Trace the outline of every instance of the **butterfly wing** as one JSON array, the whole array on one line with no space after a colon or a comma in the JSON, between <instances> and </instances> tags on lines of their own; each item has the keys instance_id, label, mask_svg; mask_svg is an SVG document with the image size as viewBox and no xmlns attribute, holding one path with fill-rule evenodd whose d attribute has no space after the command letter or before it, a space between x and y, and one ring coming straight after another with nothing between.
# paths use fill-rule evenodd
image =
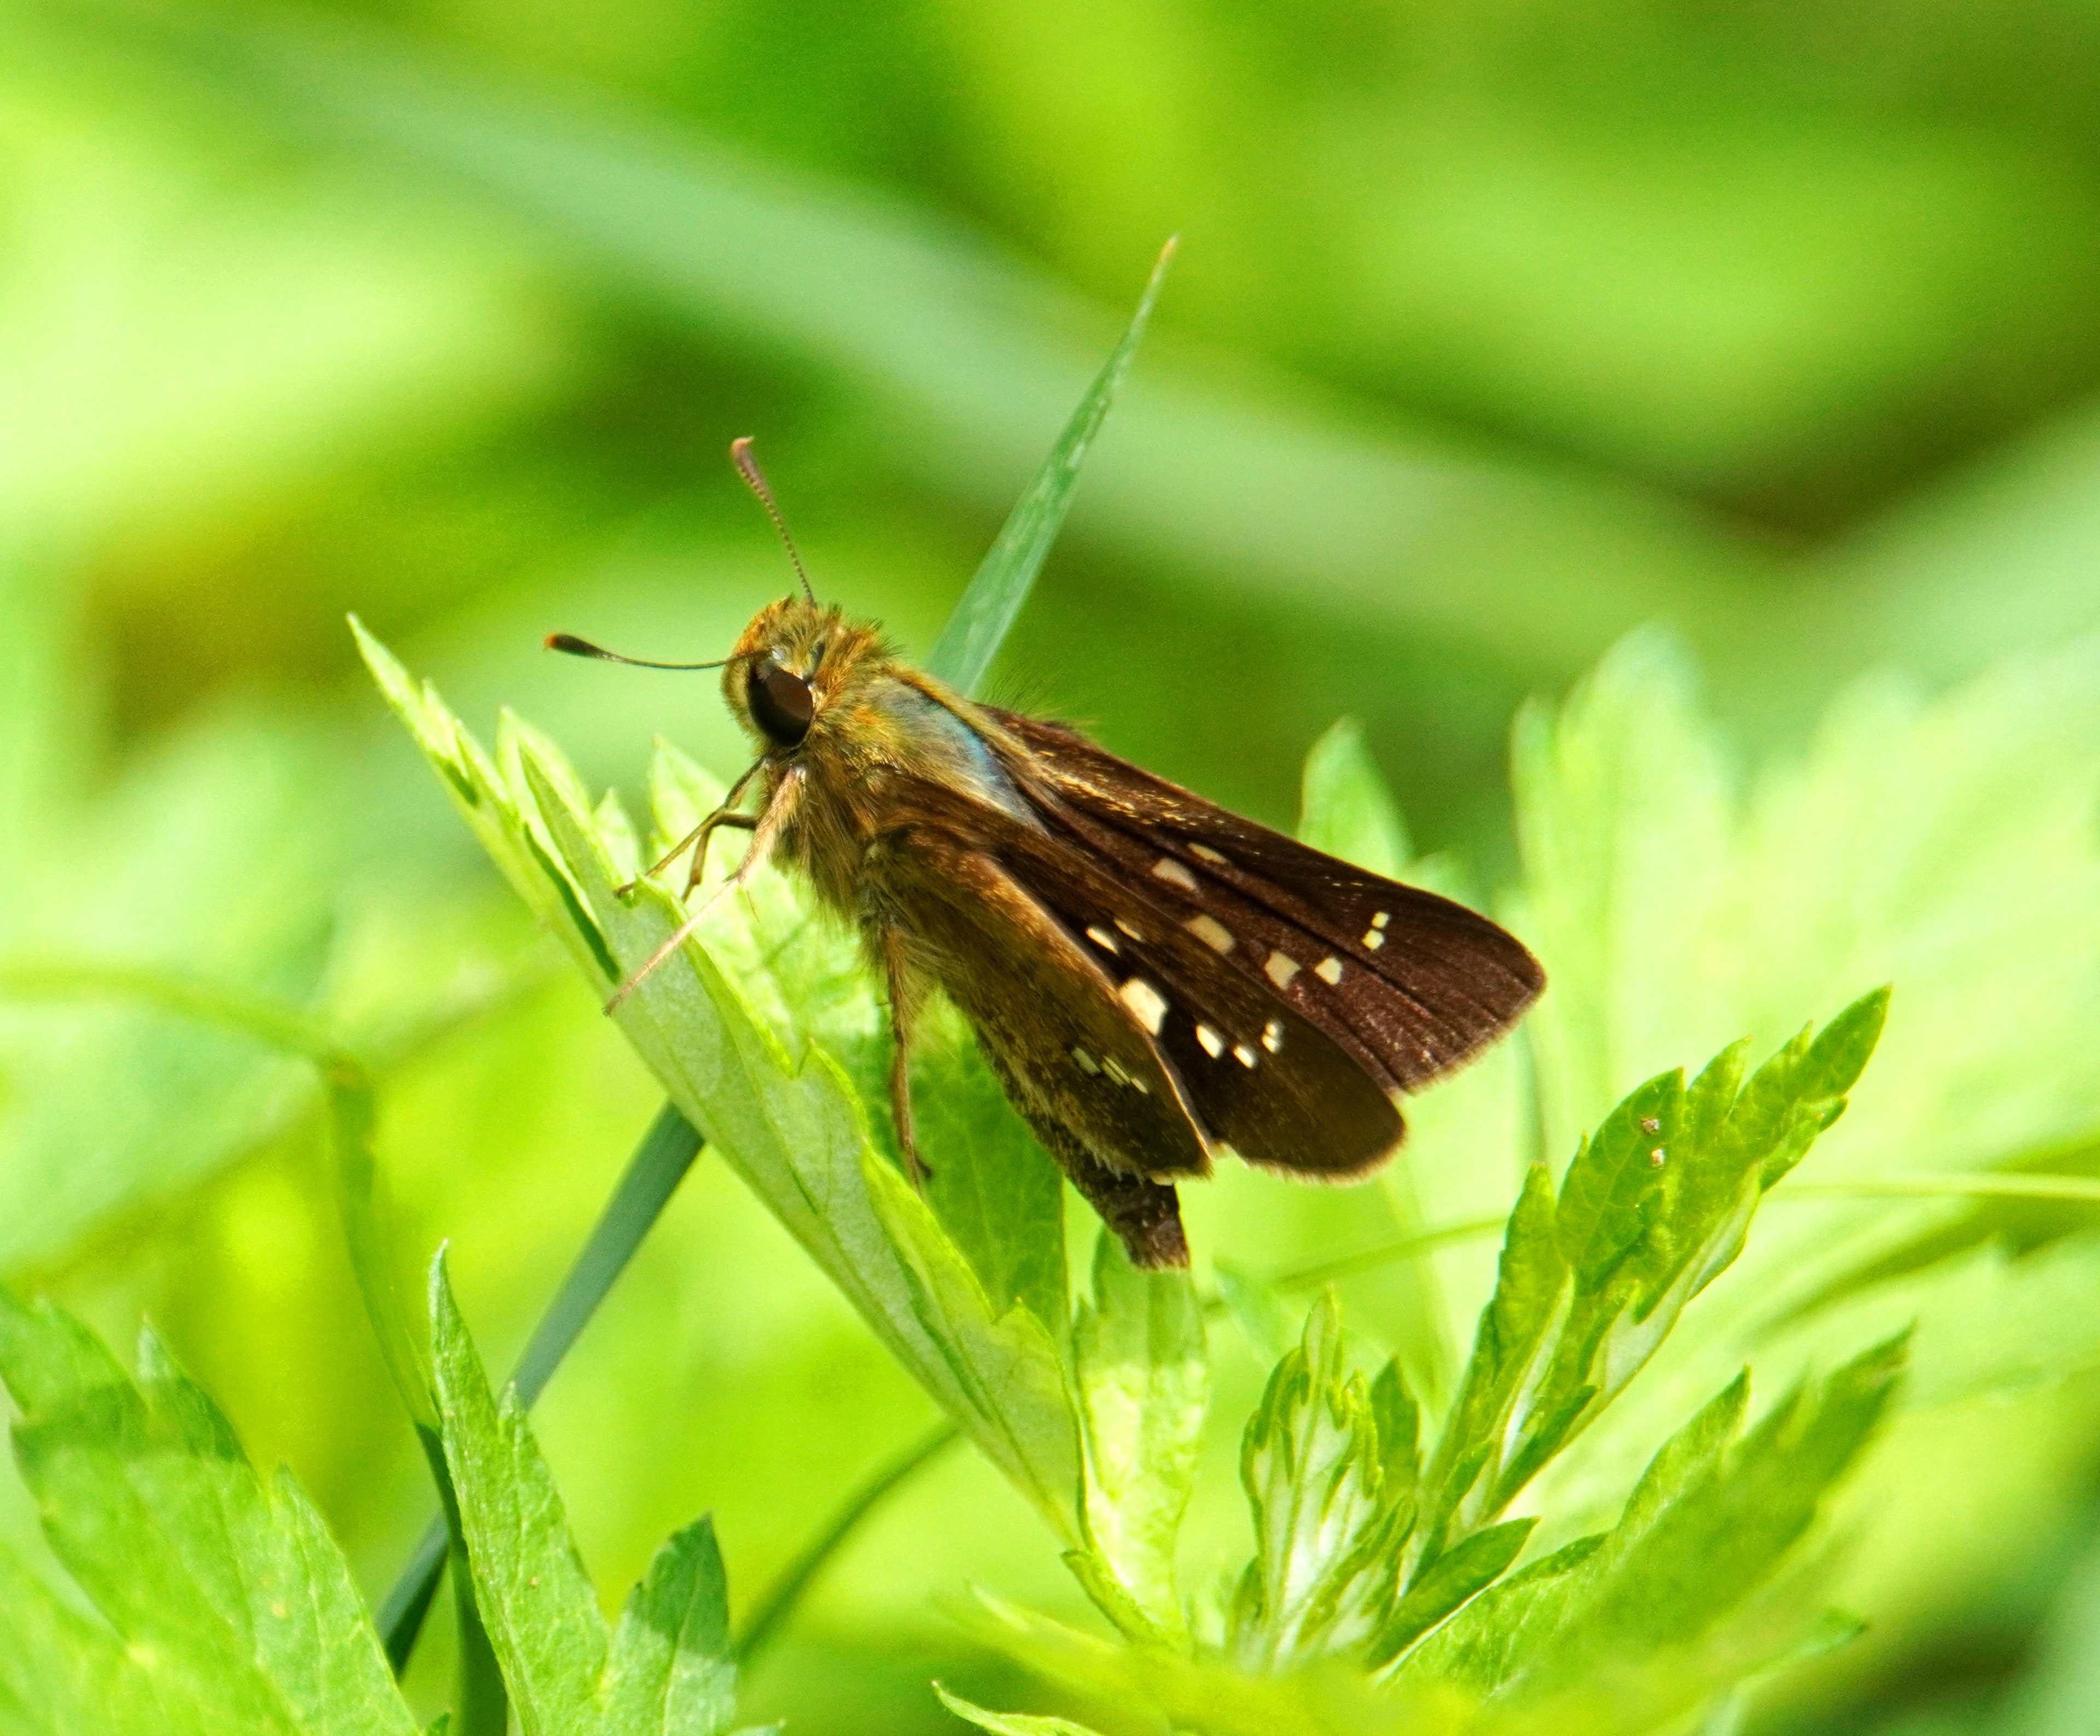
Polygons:
<instances>
[{"instance_id":1,"label":"butterfly wing","mask_svg":"<svg viewBox=\"0 0 2100 1736\"><path fill-rule=\"evenodd\" d=\"M1402 1139L1404 1124L1383 1081L1265 980L1234 970L1218 949L1215 924L1193 924L1162 892L1123 870L1113 857L1057 831L1001 817L986 823L996 854L1016 881L1087 956L1182 1086L1202 1133L1252 1162L1336 1181L1358 1176L1389 1156Z\"/></svg>"},{"instance_id":2,"label":"butterfly wing","mask_svg":"<svg viewBox=\"0 0 2100 1736\"><path fill-rule=\"evenodd\" d=\"M1405 1091L1416 1089L1462 1064L1509 1029L1544 987L1544 972L1522 944L1489 919L1447 898L1362 870L1245 819L1118 759L1063 725L998 712L993 715L1028 751L1009 768L1054 831L1063 831L1155 886L1186 922L1214 913L1235 941L1225 956L1243 974L1264 976L1339 1042L1360 1051Z\"/></svg>"}]
</instances>

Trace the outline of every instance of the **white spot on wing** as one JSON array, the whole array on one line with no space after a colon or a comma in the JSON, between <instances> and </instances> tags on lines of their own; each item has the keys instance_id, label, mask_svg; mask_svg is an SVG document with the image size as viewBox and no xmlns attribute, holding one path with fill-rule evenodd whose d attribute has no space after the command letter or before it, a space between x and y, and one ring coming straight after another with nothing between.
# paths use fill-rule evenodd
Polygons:
<instances>
[{"instance_id":1,"label":"white spot on wing","mask_svg":"<svg viewBox=\"0 0 2100 1736\"><path fill-rule=\"evenodd\" d=\"M1376 950L1384 944L1385 935L1375 927L1372 927L1363 935L1361 944L1367 950Z\"/></svg>"},{"instance_id":2,"label":"white spot on wing","mask_svg":"<svg viewBox=\"0 0 2100 1736\"><path fill-rule=\"evenodd\" d=\"M1273 1054L1280 1052L1283 1041L1283 1028L1280 1020L1271 1019L1265 1024L1262 1037L1263 1046Z\"/></svg>"},{"instance_id":3,"label":"white spot on wing","mask_svg":"<svg viewBox=\"0 0 2100 1736\"><path fill-rule=\"evenodd\" d=\"M1144 978L1134 976L1123 984L1118 994L1149 1033L1156 1035L1160 1030L1167 1007L1167 1002L1154 985Z\"/></svg>"},{"instance_id":4,"label":"white spot on wing","mask_svg":"<svg viewBox=\"0 0 2100 1736\"><path fill-rule=\"evenodd\" d=\"M1217 851L1201 844L1192 844L1189 847L1192 854L1209 863L1218 865L1227 865L1228 859Z\"/></svg>"},{"instance_id":5,"label":"white spot on wing","mask_svg":"<svg viewBox=\"0 0 2100 1736\"><path fill-rule=\"evenodd\" d=\"M1120 950L1119 945L1113 933L1096 925L1088 927L1085 932L1088 937L1097 945L1112 954L1118 954Z\"/></svg>"},{"instance_id":6,"label":"white spot on wing","mask_svg":"<svg viewBox=\"0 0 2100 1736\"><path fill-rule=\"evenodd\" d=\"M1112 1056L1104 1062L1103 1069L1112 1082L1120 1086L1127 1086L1131 1082L1130 1077Z\"/></svg>"},{"instance_id":7,"label":"white spot on wing","mask_svg":"<svg viewBox=\"0 0 2100 1736\"><path fill-rule=\"evenodd\" d=\"M1152 870L1154 876L1190 891L1195 891L1198 883L1193 873L1179 860L1171 857L1162 857L1155 864Z\"/></svg>"},{"instance_id":8,"label":"white spot on wing","mask_svg":"<svg viewBox=\"0 0 2100 1736\"><path fill-rule=\"evenodd\" d=\"M1387 927L1390 920L1390 912L1381 910L1374 913L1371 919L1371 925L1374 929L1383 930Z\"/></svg>"},{"instance_id":9,"label":"white spot on wing","mask_svg":"<svg viewBox=\"0 0 2100 1736\"><path fill-rule=\"evenodd\" d=\"M1234 1057L1246 1068L1251 1069L1257 1066L1258 1057L1254 1051L1246 1044L1237 1044L1233 1049Z\"/></svg>"},{"instance_id":10,"label":"white spot on wing","mask_svg":"<svg viewBox=\"0 0 2100 1736\"><path fill-rule=\"evenodd\" d=\"M1208 1055L1215 1059L1223 1054L1225 1046L1224 1039L1220 1033L1207 1024L1198 1023L1196 1027L1198 1040Z\"/></svg>"},{"instance_id":11,"label":"white spot on wing","mask_svg":"<svg viewBox=\"0 0 2100 1736\"><path fill-rule=\"evenodd\" d=\"M1322 959L1314 968L1315 974L1330 985L1338 985L1343 976L1343 967L1341 962L1331 954Z\"/></svg>"},{"instance_id":12,"label":"white spot on wing","mask_svg":"<svg viewBox=\"0 0 2100 1736\"><path fill-rule=\"evenodd\" d=\"M1271 951L1264 967L1265 973L1279 989L1286 988L1302 967L1297 961L1279 951Z\"/></svg>"},{"instance_id":13,"label":"white spot on wing","mask_svg":"<svg viewBox=\"0 0 2100 1736\"><path fill-rule=\"evenodd\" d=\"M1098 1074L1101 1069L1092 1056L1083 1047L1075 1047L1070 1051L1074 1060L1083 1073L1091 1077Z\"/></svg>"},{"instance_id":14,"label":"white spot on wing","mask_svg":"<svg viewBox=\"0 0 2100 1736\"><path fill-rule=\"evenodd\" d=\"M1145 938L1144 935L1135 927L1123 918L1115 919L1115 927L1131 940L1143 944Z\"/></svg>"},{"instance_id":15,"label":"white spot on wing","mask_svg":"<svg viewBox=\"0 0 2100 1736\"><path fill-rule=\"evenodd\" d=\"M1220 921L1207 914L1200 914L1186 922L1186 927L1220 954L1230 953L1235 945L1234 936Z\"/></svg>"}]
</instances>

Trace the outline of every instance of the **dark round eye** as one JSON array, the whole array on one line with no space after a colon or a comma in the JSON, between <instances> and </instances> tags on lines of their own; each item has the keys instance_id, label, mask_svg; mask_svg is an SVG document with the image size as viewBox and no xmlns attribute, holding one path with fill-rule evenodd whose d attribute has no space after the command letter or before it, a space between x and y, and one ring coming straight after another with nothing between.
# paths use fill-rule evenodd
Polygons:
<instances>
[{"instance_id":1,"label":"dark round eye","mask_svg":"<svg viewBox=\"0 0 2100 1736\"><path fill-rule=\"evenodd\" d=\"M801 678L774 663L770 659L759 659L750 666L748 693L752 717L764 734L779 746L789 748L799 743L807 733L814 716L814 702L810 687Z\"/></svg>"}]
</instances>

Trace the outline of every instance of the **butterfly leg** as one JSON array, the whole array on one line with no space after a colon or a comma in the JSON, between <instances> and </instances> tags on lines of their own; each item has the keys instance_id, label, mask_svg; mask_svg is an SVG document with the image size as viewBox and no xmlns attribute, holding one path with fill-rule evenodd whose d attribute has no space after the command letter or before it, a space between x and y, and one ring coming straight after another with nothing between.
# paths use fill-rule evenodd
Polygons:
<instances>
[{"instance_id":1,"label":"butterfly leg","mask_svg":"<svg viewBox=\"0 0 2100 1736\"><path fill-rule=\"evenodd\" d=\"M889 1081L893 1121L909 1179L915 1190L924 1194L924 1184L930 1174L918 1155L911 1102L909 1073L910 1039L923 993L905 958L902 936L896 928L885 929L880 948L887 980L894 1045Z\"/></svg>"},{"instance_id":2,"label":"butterfly leg","mask_svg":"<svg viewBox=\"0 0 2100 1736\"><path fill-rule=\"evenodd\" d=\"M758 824L757 817L722 809L708 817L696 831L697 844L682 897L688 897L703 879L710 839L714 830L721 827L755 832Z\"/></svg>"},{"instance_id":3,"label":"butterfly leg","mask_svg":"<svg viewBox=\"0 0 2100 1736\"><path fill-rule=\"evenodd\" d=\"M732 812L752 779L765 764L763 758L748 769L726 794L724 802L655 862L633 879L615 888L615 895L625 900L645 881L662 872L692 847L698 846L683 896L688 896L702 879L708 839L714 828L723 826L745 830L755 829L757 819Z\"/></svg>"},{"instance_id":4,"label":"butterfly leg","mask_svg":"<svg viewBox=\"0 0 2100 1736\"><path fill-rule=\"evenodd\" d=\"M801 792L801 772L791 771L783 780L772 801L757 822L751 846L735 875L718 886L651 956L618 987L604 1007L610 1015L698 929L715 904L731 892L744 888L770 855L773 845L795 808Z\"/></svg>"}]
</instances>

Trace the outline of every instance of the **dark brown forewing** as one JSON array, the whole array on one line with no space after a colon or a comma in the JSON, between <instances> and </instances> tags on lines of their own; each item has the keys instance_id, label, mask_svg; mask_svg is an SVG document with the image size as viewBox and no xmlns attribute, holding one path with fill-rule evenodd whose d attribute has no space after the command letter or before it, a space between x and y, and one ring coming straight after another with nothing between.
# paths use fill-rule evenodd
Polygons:
<instances>
[{"instance_id":1,"label":"dark brown forewing","mask_svg":"<svg viewBox=\"0 0 2100 1736\"><path fill-rule=\"evenodd\" d=\"M1448 899L1365 872L1244 819L1110 756L1067 728L987 708L991 720L1019 740L1024 753L991 742L1051 831L1105 861L1189 932L1209 936L1224 963L1329 1036L1383 1085L1414 1090L1462 1063L1508 1029L1543 988L1543 972L1522 945L1492 922Z\"/></svg>"},{"instance_id":2,"label":"dark brown forewing","mask_svg":"<svg viewBox=\"0 0 2100 1736\"><path fill-rule=\"evenodd\" d=\"M1249 1162L1335 1181L1361 1175L1393 1153L1405 1135L1402 1118L1377 1076L1267 984L1235 971L1211 941L1185 925L1153 882L1117 872L1115 865L1065 836L997 814L979 816L981 835L1014 879L1074 938L1178 1075L1203 1131Z\"/></svg>"},{"instance_id":3,"label":"dark brown forewing","mask_svg":"<svg viewBox=\"0 0 2100 1736\"><path fill-rule=\"evenodd\" d=\"M974 1026L1021 1111L1060 1157L1087 1157L1106 1170L1158 1176L1208 1174L1211 1155L1175 1071L1084 948L980 844L985 823L1018 823L955 792L926 786L916 819L892 834L869 861L869 878L881 911L905 937L911 962L939 981Z\"/></svg>"}]
</instances>

